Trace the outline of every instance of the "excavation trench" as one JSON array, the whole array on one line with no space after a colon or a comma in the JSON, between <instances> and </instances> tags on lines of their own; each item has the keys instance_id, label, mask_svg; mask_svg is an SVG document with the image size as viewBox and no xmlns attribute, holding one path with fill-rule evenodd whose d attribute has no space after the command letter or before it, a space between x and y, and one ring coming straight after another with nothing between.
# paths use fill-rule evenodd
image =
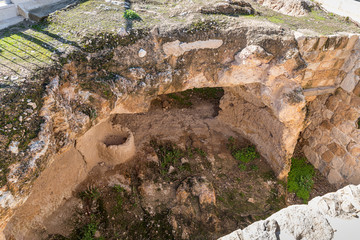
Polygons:
<instances>
[{"instance_id":1,"label":"excavation trench","mask_svg":"<svg viewBox=\"0 0 360 240\"><path fill-rule=\"evenodd\" d=\"M276 140L279 135L274 130L272 124L280 124L265 105L251 96L247 88L232 89L212 88L203 88L159 96L151 102L148 112L135 114L115 114L91 129L76 141L76 145L58 155L53 162L42 174L34 185L32 193L24 205L20 207L6 228L5 233L18 239L61 239L61 235L72 239L90 232L96 228L96 234L107 239L116 239L116 236L125 239L214 239L238 228L242 228L255 221L261 219L286 206L284 188L277 178L266 156L268 145L257 145L272 139L273 152L278 151ZM255 157L247 159L236 156L240 151ZM276 126L280 132L282 126ZM253 89L259 86L248 86Z\"/></svg>"}]
</instances>

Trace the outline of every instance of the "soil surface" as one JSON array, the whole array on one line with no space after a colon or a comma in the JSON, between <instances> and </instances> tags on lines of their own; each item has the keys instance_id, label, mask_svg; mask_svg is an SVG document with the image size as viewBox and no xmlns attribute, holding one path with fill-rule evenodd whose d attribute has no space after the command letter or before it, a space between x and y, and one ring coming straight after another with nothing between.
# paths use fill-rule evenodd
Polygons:
<instances>
[{"instance_id":1,"label":"soil surface","mask_svg":"<svg viewBox=\"0 0 360 240\"><path fill-rule=\"evenodd\" d=\"M223 89L190 89L185 92L160 96L153 102L149 112L141 114L117 115L112 117L112 122L126 127L133 132L137 149L137 153L133 160L110 169L104 164L99 164L90 174L87 180L81 184L73 197L47 219L47 231L42 230L44 238L51 239L216 239L239 228L243 228L255 221L266 218L273 213L287 206L301 201L292 195L287 196L285 183L277 180L266 160L257 154L252 155L256 158L245 163L234 157L234 150L253 149L251 143L228 126L218 121L216 117L219 110L219 101L223 93ZM312 197L333 189L320 174L315 180L315 185Z\"/></svg>"}]
</instances>

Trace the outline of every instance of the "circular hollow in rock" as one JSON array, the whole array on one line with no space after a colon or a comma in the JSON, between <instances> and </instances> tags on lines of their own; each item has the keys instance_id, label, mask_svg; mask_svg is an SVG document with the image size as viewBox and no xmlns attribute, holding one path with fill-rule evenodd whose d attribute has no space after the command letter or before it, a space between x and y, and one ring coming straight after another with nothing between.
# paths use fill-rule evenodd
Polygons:
<instances>
[{"instance_id":1,"label":"circular hollow in rock","mask_svg":"<svg viewBox=\"0 0 360 240\"><path fill-rule=\"evenodd\" d=\"M104 161L113 164L118 164L123 163L131 159L135 154L135 146L134 137L131 131L118 125L114 125L116 126L112 126L111 132L107 135L99 142L98 147L98 153L100 158Z\"/></svg>"},{"instance_id":2,"label":"circular hollow in rock","mask_svg":"<svg viewBox=\"0 0 360 240\"><path fill-rule=\"evenodd\" d=\"M110 135L106 136L103 142L106 146L107 147L115 145L115 146L118 145L124 144L127 140L128 138L128 134L127 133L116 135Z\"/></svg>"}]
</instances>

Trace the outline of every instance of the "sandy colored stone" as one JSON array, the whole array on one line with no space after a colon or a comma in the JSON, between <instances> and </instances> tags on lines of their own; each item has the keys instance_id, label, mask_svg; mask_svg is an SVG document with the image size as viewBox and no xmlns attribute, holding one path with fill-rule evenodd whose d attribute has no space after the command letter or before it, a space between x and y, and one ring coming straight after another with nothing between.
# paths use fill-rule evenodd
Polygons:
<instances>
[{"instance_id":1,"label":"sandy colored stone","mask_svg":"<svg viewBox=\"0 0 360 240\"><path fill-rule=\"evenodd\" d=\"M332 161L331 162L330 166L335 169L340 170L344 163L343 160L343 156L339 157L334 157Z\"/></svg>"},{"instance_id":2,"label":"sandy colored stone","mask_svg":"<svg viewBox=\"0 0 360 240\"><path fill-rule=\"evenodd\" d=\"M303 16L307 15L310 11L311 6L313 6L313 2L306 0L256 0L262 5L272 9L275 11L280 12L280 13L292 16Z\"/></svg>"},{"instance_id":3,"label":"sandy colored stone","mask_svg":"<svg viewBox=\"0 0 360 240\"><path fill-rule=\"evenodd\" d=\"M339 102L337 98L335 96L331 96L331 98L330 96L326 102L326 107L330 110L334 112L335 111L337 107Z\"/></svg>"},{"instance_id":4,"label":"sandy colored stone","mask_svg":"<svg viewBox=\"0 0 360 240\"><path fill-rule=\"evenodd\" d=\"M321 159L326 162L328 163L331 162L334 157L334 154L329 150L327 151L321 155Z\"/></svg>"},{"instance_id":5,"label":"sandy colored stone","mask_svg":"<svg viewBox=\"0 0 360 240\"><path fill-rule=\"evenodd\" d=\"M345 154L345 152L346 152L344 148L335 142L332 143L327 145L328 149L335 155L337 156L341 156Z\"/></svg>"},{"instance_id":6,"label":"sandy colored stone","mask_svg":"<svg viewBox=\"0 0 360 240\"><path fill-rule=\"evenodd\" d=\"M328 177L327 177L330 184L336 184L338 185L342 183L343 181L343 177L341 175L337 170L333 169L331 169L328 175Z\"/></svg>"},{"instance_id":7,"label":"sandy colored stone","mask_svg":"<svg viewBox=\"0 0 360 240\"><path fill-rule=\"evenodd\" d=\"M348 179L353 173L354 172L354 168L356 165L356 159L352 156L350 154L346 154L344 157L344 164L341 169L341 171L340 171L343 176Z\"/></svg>"},{"instance_id":8,"label":"sandy colored stone","mask_svg":"<svg viewBox=\"0 0 360 240\"><path fill-rule=\"evenodd\" d=\"M329 120L324 120L320 125L321 128L325 130L329 130L333 128L334 126L335 125L331 124Z\"/></svg>"},{"instance_id":9,"label":"sandy colored stone","mask_svg":"<svg viewBox=\"0 0 360 240\"><path fill-rule=\"evenodd\" d=\"M338 139L336 140L340 142L338 143L342 143L341 144L346 146L351 140L351 138L345 134L335 127L331 129L331 134L330 134L333 139Z\"/></svg>"}]
</instances>

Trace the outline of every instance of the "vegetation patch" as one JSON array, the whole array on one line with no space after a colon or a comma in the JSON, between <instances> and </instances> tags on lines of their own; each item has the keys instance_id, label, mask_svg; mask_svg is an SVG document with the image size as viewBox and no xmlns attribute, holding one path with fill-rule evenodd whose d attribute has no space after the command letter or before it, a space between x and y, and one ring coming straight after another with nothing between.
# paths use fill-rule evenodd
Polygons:
<instances>
[{"instance_id":1,"label":"vegetation patch","mask_svg":"<svg viewBox=\"0 0 360 240\"><path fill-rule=\"evenodd\" d=\"M310 193L314 183L313 176L314 178L315 172L314 167L310 164L309 164L305 158L292 158L291 163L291 168L289 173L288 176L287 188L289 192L291 192L295 193L298 197L302 199L304 203L306 203L310 197Z\"/></svg>"},{"instance_id":2,"label":"vegetation patch","mask_svg":"<svg viewBox=\"0 0 360 240\"><path fill-rule=\"evenodd\" d=\"M141 19L139 15L139 14L134 11L130 9L126 9L128 10L125 10L123 17L128 20L139 20Z\"/></svg>"},{"instance_id":3,"label":"vegetation patch","mask_svg":"<svg viewBox=\"0 0 360 240\"><path fill-rule=\"evenodd\" d=\"M240 169L246 171L247 167L248 164L251 170L258 170L258 166L254 164L249 165L250 162L260 157L260 155L256 150L255 146L250 146L243 148L239 148L236 143L235 139L233 137L229 137L227 146L229 150L230 150L233 157L238 161L239 161L239 165L238 165Z\"/></svg>"},{"instance_id":4,"label":"vegetation patch","mask_svg":"<svg viewBox=\"0 0 360 240\"><path fill-rule=\"evenodd\" d=\"M188 160L193 159L198 156L204 161L208 164L206 157L206 152L199 148L189 147L185 151L180 149L174 144L170 142L166 142L162 143L155 141L157 140L153 140L149 143L155 151L159 159L160 164L160 172L163 177L167 177L176 178L177 174L183 175L183 174L187 175L192 172L192 168ZM185 163L181 161L183 158L187 160Z\"/></svg>"}]
</instances>

